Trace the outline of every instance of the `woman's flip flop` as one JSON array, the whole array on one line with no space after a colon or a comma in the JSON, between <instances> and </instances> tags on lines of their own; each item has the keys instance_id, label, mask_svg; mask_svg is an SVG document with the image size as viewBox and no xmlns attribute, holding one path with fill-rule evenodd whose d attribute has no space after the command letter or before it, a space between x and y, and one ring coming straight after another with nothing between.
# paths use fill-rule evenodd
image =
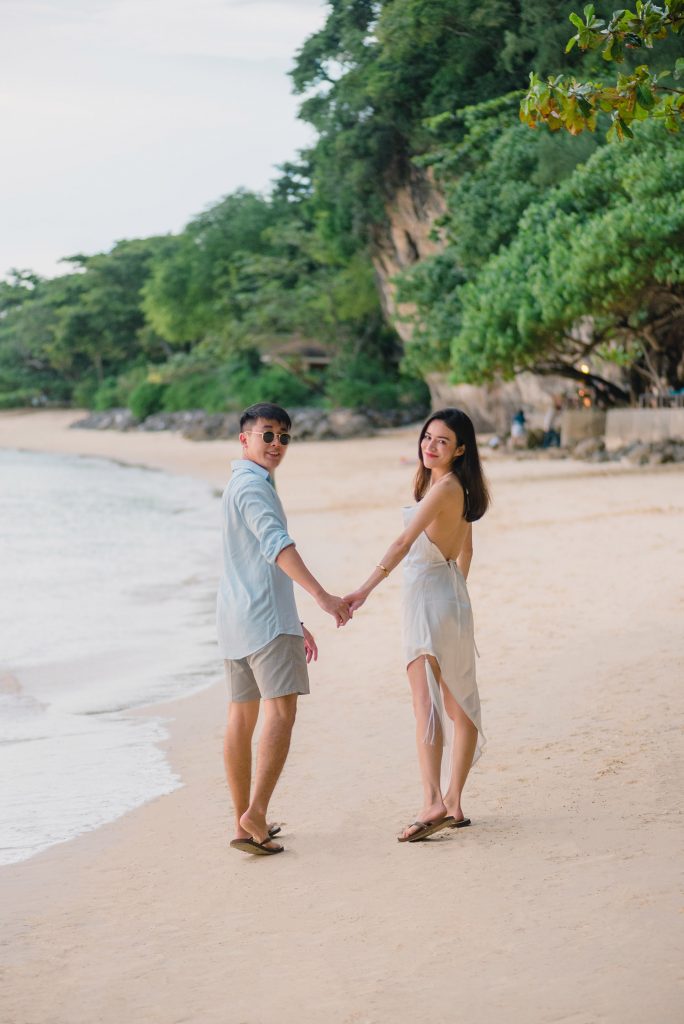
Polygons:
<instances>
[{"instance_id":1,"label":"woman's flip flop","mask_svg":"<svg viewBox=\"0 0 684 1024\"><path fill-rule=\"evenodd\" d=\"M263 842L259 843L254 838L235 839L230 842L230 847L237 850L248 853L263 856L269 856L284 852L284 847L279 845L272 847L267 846L273 841L268 836Z\"/></svg>"},{"instance_id":2,"label":"woman's flip flop","mask_svg":"<svg viewBox=\"0 0 684 1024\"><path fill-rule=\"evenodd\" d=\"M445 828L449 828L456 827L455 819L450 815L436 821L428 822L417 821L406 827L417 828L417 831L406 837L397 837L398 842L414 842L425 838Z\"/></svg>"}]
</instances>

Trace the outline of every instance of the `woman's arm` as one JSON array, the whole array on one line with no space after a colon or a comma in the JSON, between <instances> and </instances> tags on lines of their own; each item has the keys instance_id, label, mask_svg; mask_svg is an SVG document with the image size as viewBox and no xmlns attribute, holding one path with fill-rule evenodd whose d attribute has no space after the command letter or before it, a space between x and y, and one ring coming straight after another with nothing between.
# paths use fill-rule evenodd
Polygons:
<instances>
[{"instance_id":1,"label":"woman's arm","mask_svg":"<svg viewBox=\"0 0 684 1024\"><path fill-rule=\"evenodd\" d=\"M355 591L347 595L344 599L352 612L361 606L375 587L391 573L407 554L417 538L436 517L445 505L453 500L453 492L450 487L445 487L440 484L432 489L419 504L416 513L409 524L389 547L379 563L365 582Z\"/></svg>"},{"instance_id":2,"label":"woman's arm","mask_svg":"<svg viewBox=\"0 0 684 1024\"><path fill-rule=\"evenodd\" d=\"M463 576L467 580L473 554L472 523L468 523L468 528L463 543L462 547L457 559L457 565Z\"/></svg>"}]
</instances>

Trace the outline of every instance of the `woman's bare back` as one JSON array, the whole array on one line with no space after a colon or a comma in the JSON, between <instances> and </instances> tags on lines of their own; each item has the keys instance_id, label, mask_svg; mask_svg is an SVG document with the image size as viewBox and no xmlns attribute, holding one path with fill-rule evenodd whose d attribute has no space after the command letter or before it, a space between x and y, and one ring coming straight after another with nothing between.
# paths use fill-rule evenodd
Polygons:
<instances>
[{"instance_id":1,"label":"woman's bare back","mask_svg":"<svg viewBox=\"0 0 684 1024\"><path fill-rule=\"evenodd\" d=\"M428 538L439 550L445 559L449 561L457 559L461 553L465 540L469 538L471 525L464 517L464 492L461 484L453 475L442 480L434 486L447 489L450 500L443 505L442 509L427 527L425 532Z\"/></svg>"}]
</instances>

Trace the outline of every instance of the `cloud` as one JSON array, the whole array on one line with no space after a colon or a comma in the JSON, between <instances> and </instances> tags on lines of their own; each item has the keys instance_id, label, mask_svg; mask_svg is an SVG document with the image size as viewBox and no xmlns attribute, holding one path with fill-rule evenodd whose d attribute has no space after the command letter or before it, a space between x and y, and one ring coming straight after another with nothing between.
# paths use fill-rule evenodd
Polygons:
<instances>
[{"instance_id":1,"label":"cloud","mask_svg":"<svg viewBox=\"0 0 684 1024\"><path fill-rule=\"evenodd\" d=\"M11 265L32 266L44 273L55 272L57 259L70 252L102 250L119 238L174 231L207 204L240 185L262 190L275 175L274 166L290 158L312 139L308 128L296 119L297 101L291 94L287 73L297 47L324 22L325 5L307 0L0 0L5 31L0 39L0 118L4 127L0 198L0 274Z\"/></svg>"},{"instance_id":2,"label":"cloud","mask_svg":"<svg viewBox=\"0 0 684 1024\"><path fill-rule=\"evenodd\" d=\"M3 5L5 22L26 41L28 50L34 51L42 42L67 52L89 47L154 55L190 55L260 61L271 58L290 59L306 36L323 22L326 6L318 0L193 0L106 0L34 2L11 0Z\"/></svg>"}]
</instances>

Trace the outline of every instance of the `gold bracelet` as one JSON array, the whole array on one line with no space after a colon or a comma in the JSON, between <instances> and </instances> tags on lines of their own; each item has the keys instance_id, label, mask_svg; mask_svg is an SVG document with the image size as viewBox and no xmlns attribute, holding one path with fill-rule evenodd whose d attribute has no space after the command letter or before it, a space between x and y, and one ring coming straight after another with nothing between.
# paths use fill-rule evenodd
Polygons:
<instances>
[{"instance_id":1,"label":"gold bracelet","mask_svg":"<svg viewBox=\"0 0 684 1024\"><path fill-rule=\"evenodd\" d=\"M378 563L376 567L380 569L385 576L386 577L388 577L390 573L389 572L383 564L379 563Z\"/></svg>"}]
</instances>

